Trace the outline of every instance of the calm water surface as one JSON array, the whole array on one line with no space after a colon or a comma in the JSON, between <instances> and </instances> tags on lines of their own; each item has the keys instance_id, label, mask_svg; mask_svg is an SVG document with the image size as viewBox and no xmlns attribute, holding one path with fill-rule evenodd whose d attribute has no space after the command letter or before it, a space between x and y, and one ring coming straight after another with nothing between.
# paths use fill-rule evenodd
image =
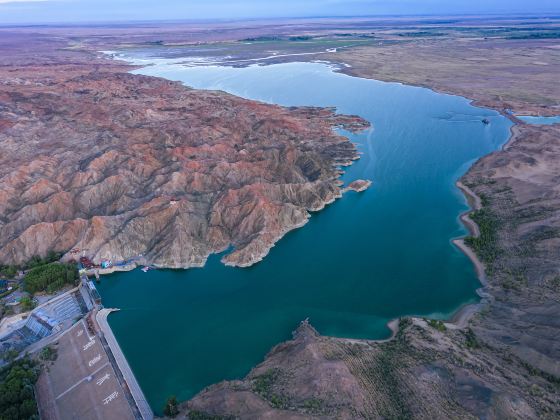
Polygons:
<instances>
[{"instance_id":1,"label":"calm water surface","mask_svg":"<svg viewBox=\"0 0 560 420\"><path fill-rule=\"evenodd\" d=\"M545 125L560 124L560 116L543 117L541 116L518 116L516 117L523 121L530 124L541 125Z\"/></svg>"},{"instance_id":2,"label":"calm water surface","mask_svg":"<svg viewBox=\"0 0 560 420\"><path fill-rule=\"evenodd\" d=\"M104 277L99 289L106 307L120 307L122 311L110 316L110 323L152 407L159 412L167 396L175 394L182 400L191 397L205 386L224 379L240 378L262 359L272 346L289 338L300 321L308 317L321 334L346 337L378 339L390 335L386 325L391 318L411 314L446 318L462 305L477 299L475 291L479 285L470 261L451 244L451 239L466 234L457 216L467 209L465 199L453 185L475 159L496 149L507 140L511 123L493 111L474 107L464 98L439 94L426 89L354 78L333 72L327 65L318 63L297 63L245 68L190 67L161 63L135 72L178 80L197 88L224 90L243 97L285 105L336 106L339 112L360 115L372 123L373 129L358 135L349 135L363 153L362 158L346 171L345 182L360 178L371 179L375 184L364 193L350 193L314 216L306 226L290 233L278 243L264 261L250 268L240 269L221 266L218 256L211 257L205 268L180 271L129 272ZM484 117L490 121L489 126L480 122Z\"/></svg>"}]
</instances>

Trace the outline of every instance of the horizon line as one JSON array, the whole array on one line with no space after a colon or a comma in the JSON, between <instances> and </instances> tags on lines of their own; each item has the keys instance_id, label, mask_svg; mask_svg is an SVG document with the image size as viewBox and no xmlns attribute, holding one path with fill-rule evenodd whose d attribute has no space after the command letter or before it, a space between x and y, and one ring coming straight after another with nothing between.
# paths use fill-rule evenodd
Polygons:
<instances>
[{"instance_id":1,"label":"horizon line","mask_svg":"<svg viewBox=\"0 0 560 420\"><path fill-rule=\"evenodd\" d=\"M156 19L104 20L78 21L74 22L62 21L26 22L17 23L0 21L0 28L10 27L14 28L37 27L66 27L97 26L116 25L155 24L217 23L240 22L269 21L310 20L317 19L374 19L397 18L457 18L461 17L468 18L501 17L521 17L526 20L540 17L545 18L553 18L560 19L560 11L538 12L529 13L522 11L510 11L506 12L478 12L434 14L430 13L420 14L392 14L358 15L321 15L299 16L269 17L247 17L225 18L201 18L179 19Z\"/></svg>"}]
</instances>

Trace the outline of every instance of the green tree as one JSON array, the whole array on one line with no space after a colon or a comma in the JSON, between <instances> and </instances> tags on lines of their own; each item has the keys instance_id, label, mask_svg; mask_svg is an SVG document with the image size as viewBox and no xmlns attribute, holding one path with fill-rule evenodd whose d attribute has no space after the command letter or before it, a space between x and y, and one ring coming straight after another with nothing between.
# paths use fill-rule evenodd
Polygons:
<instances>
[{"instance_id":1,"label":"green tree","mask_svg":"<svg viewBox=\"0 0 560 420\"><path fill-rule=\"evenodd\" d=\"M12 265L8 265L4 266L0 266L0 273L1 275L6 277L6 278L10 279L14 278L17 274L18 270L16 266Z\"/></svg>"},{"instance_id":2,"label":"green tree","mask_svg":"<svg viewBox=\"0 0 560 420\"><path fill-rule=\"evenodd\" d=\"M167 401L164 408L164 414L168 417L176 417L179 413L178 402L176 397L174 396L170 396L167 400Z\"/></svg>"},{"instance_id":3,"label":"green tree","mask_svg":"<svg viewBox=\"0 0 560 420\"><path fill-rule=\"evenodd\" d=\"M17 357L19 354L19 352L18 351L14 349L9 349L11 350L8 350L2 354L2 358L9 363L13 362Z\"/></svg>"},{"instance_id":4,"label":"green tree","mask_svg":"<svg viewBox=\"0 0 560 420\"><path fill-rule=\"evenodd\" d=\"M13 362L1 369L0 370L0 419L21 420L36 419L38 414L37 406L34 397L33 387L38 378L39 370L36 363L26 358Z\"/></svg>"},{"instance_id":5,"label":"green tree","mask_svg":"<svg viewBox=\"0 0 560 420\"><path fill-rule=\"evenodd\" d=\"M49 263L57 261L61 258L61 254L56 252L52 250L50 250L47 254L46 258L45 259L47 263Z\"/></svg>"},{"instance_id":6,"label":"green tree","mask_svg":"<svg viewBox=\"0 0 560 420\"><path fill-rule=\"evenodd\" d=\"M78 279L78 272L76 266L73 264L65 264L55 262L44 265L37 266L29 271L24 278L24 290L32 294L39 292L45 291L49 293L53 293L62 288L68 284L75 284L76 279Z\"/></svg>"},{"instance_id":7,"label":"green tree","mask_svg":"<svg viewBox=\"0 0 560 420\"><path fill-rule=\"evenodd\" d=\"M23 296L20 300L20 302L19 302L23 311L29 311L35 308L35 302L28 296Z\"/></svg>"},{"instance_id":8,"label":"green tree","mask_svg":"<svg viewBox=\"0 0 560 420\"><path fill-rule=\"evenodd\" d=\"M53 361L57 359L58 355L58 354L57 350L49 346L42 348L40 355L41 359L47 361Z\"/></svg>"}]
</instances>

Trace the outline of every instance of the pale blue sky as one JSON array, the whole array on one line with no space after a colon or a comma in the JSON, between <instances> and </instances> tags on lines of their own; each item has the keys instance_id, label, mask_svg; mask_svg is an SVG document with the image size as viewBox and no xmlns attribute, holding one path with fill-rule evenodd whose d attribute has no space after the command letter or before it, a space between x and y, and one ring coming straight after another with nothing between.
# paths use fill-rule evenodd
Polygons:
<instances>
[{"instance_id":1,"label":"pale blue sky","mask_svg":"<svg viewBox=\"0 0 560 420\"><path fill-rule=\"evenodd\" d=\"M36 23L59 22L71 23L105 21L217 19L240 18L278 17L341 16L378 15L458 14L463 13L560 13L560 0L363 0L0 0L0 23Z\"/></svg>"}]
</instances>

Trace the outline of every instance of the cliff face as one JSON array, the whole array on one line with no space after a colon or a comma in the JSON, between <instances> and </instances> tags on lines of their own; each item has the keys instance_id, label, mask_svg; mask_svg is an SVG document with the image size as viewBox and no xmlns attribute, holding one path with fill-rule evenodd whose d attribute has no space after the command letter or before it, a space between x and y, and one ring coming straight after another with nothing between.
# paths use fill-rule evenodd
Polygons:
<instances>
[{"instance_id":1,"label":"cliff face","mask_svg":"<svg viewBox=\"0 0 560 420\"><path fill-rule=\"evenodd\" d=\"M341 195L338 166L348 164L358 156L353 144L332 130L337 125L354 131L368 126L359 118L336 115L333 110L310 108L285 108L248 101L220 92L195 91L173 82L125 73L124 68L101 62L96 66L51 64L42 66L2 67L0 79L0 259L0 263L22 263L35 254L41 255L52 249L65 252L73 248L85 250L96 261L106 258L120 260L143 255L146 262L176 268L202 265L210 253L234 247L224 260L227 264L245 266L260 260L284 233L305 223L311 211L319 210Z\"/></svg>"}]
</instances>

